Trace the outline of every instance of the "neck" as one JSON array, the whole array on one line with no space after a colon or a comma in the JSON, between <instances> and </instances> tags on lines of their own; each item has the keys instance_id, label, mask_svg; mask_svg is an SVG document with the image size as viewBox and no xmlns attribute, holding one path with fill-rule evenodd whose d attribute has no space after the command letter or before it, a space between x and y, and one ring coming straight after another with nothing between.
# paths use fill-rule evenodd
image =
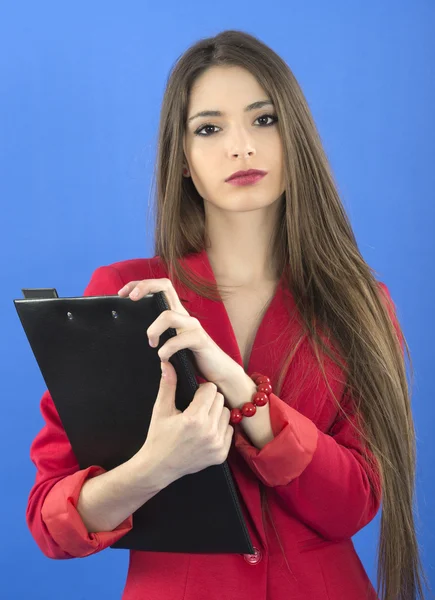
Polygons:
<instances>
[{"instance_id":1,"label":"neck","mask_svg":"<svg viewBox=\"0 0 435 600\"><path fill-rule=\"evenodd\" d=\"M217 210L213 210L206 213L206 251L217 282L222 285L232 285L246 287L256 287L266 284L272 284L280 280L277 271L276 259L272 255L272 248L271 243L276 226L276 203L263 210L255 210L247 212L233 212Z\"/></svg>"}]
</instances>

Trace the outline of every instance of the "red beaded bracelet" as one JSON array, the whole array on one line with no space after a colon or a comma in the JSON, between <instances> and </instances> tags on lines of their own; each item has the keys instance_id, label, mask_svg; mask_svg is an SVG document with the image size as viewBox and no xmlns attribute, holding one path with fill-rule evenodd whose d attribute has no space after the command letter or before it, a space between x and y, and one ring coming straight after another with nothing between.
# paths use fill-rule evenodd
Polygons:
<instances>
[{"instance_id":1,"label":"red beaded bracelet","mask_svg":"<svg viewBox=\"0 0 435 600\"><path fill-rule=\"evenodd\" d=\"M272 390L271 382L269 377L256 372L251 375L251 377L257 386L257 390L254 394L251 402L246 402L241 409L235 408L231 409L230 422L232 424L236 424L240 423L244 416L249 417L253 416L256 412L256 406L263 406L267 404L269 399L268 397Z\"/></svg>"}]
</instances>

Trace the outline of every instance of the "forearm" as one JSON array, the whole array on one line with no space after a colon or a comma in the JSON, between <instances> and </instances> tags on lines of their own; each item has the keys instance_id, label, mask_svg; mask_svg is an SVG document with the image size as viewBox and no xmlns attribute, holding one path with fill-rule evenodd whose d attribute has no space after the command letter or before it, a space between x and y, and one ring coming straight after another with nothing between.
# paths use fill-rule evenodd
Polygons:
<instances>
[{"instance_id":1,"label":"forearm","mask_svg":"<svg viewBox=\"0 0 435 600\"><path fill-rule=\"evenodd\" d=\"M289 484L275 487L275 493L280 500L280 504L292 515L319 533L326 539L337 541L351 538L374 518L379 509L381 501L380 481L378 475L366 462L358 449L341 446L331 435L319 431L317 446L312 459L304 471ZM313 498L322 498L321 502L313 501Z\"/></svg>"},{"instance_id":2,"label":"forearm","mask_svg":"<svg viewBox=\"0 0 435 600\"><path fill-rule=\"evenodd\" d=\"M158 462L150 456L143 454L139 454L134 456L129 460L115 468L90 479L85 482L80 493L77 509L89 533L90 532L112 531L128 517L170 483L159 466Z\"/></svg>"},{"instance_id":3,"label":"forearm","mask_svg":"<svg viewBox=\"0 0 435 600\"><path fill-rule=\"evenodd\" d=\"M228 377L226 381L217 384L219 390L224 396L230 409L235 408L240 408L247 402L251 402L253 396L257 389L255 383L239 364L238 368ZM270 417L269 403L262 407L257 407L256 413L251 417L244 417L241 422L240 425L251 441L253 445L260 449L274 438Z\"/></svg>"}]
</instances>

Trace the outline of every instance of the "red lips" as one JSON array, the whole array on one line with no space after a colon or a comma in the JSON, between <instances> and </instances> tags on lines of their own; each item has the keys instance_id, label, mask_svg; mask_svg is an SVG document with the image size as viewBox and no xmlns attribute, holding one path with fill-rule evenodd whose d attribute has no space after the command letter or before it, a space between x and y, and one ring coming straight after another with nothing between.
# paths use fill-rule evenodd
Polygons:
<instances>
[{"instance_id":1,"label":"red lips","mask_svg":"<svg viewBox=\"0 0 435 600\"><path fill-rule=\"evenodd\" d=\"M236 172L229 176L225 181L229 181L238 177L241 177L251 175L264 175L268 172L266 171L254 169L250 169L245 171L241 170Z\"/></svg>"}]
</instances>

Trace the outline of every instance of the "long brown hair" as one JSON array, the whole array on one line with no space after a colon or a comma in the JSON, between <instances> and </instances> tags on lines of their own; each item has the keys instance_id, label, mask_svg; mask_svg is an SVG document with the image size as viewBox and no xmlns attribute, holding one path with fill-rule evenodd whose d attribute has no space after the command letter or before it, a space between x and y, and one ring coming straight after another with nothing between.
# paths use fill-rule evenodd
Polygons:
<instances>
[{"instance_id":1,"label":"long brown hair","mask_svg":"<svg viewBox=\"0 0 435 600\"><path fill-rule=\"evenodd\" d=\"M305 98L290 68L276 53L254 36L237 30L226 30L211 38L202 39L188 49L176 62L168 79L161 110L155 177L156 184L155 253L163 259L171 277L202 296L218 301L225 293L182 267L178 259L192 252L200 252L205 246L205 216L203 202L191 179L181 176L184 158L183 141L186 125L189 93L197 77L212 66L240 66L250 71L270 97L276 108L283 149L285 177L285 191L273 245L279 273L286 272L286 284L294 299L320 368L326 381L320 348L345 370L347 390L354 402L359 425L355 431L365 439L367 461L373 456L379 473L382 492L382 513L378 551L377 588L382 600L412 600L423 597L423 582L428 585L419 554L413 513L416 453L414 428L404 355L405 348L413 375L413 371L409 348L395 314L391 298L383 292L372 270L360 254L350 223L340 200L327 158ZM291 348L279 376L278 395L294 352ZM338 352L332 352L319 334L319 325L333 341ZM348 417L328 385L338 409ZM263 517L268 505L262 492ZM339 357L347 357L344 366Z\"/></svg>"}]
</instances>

